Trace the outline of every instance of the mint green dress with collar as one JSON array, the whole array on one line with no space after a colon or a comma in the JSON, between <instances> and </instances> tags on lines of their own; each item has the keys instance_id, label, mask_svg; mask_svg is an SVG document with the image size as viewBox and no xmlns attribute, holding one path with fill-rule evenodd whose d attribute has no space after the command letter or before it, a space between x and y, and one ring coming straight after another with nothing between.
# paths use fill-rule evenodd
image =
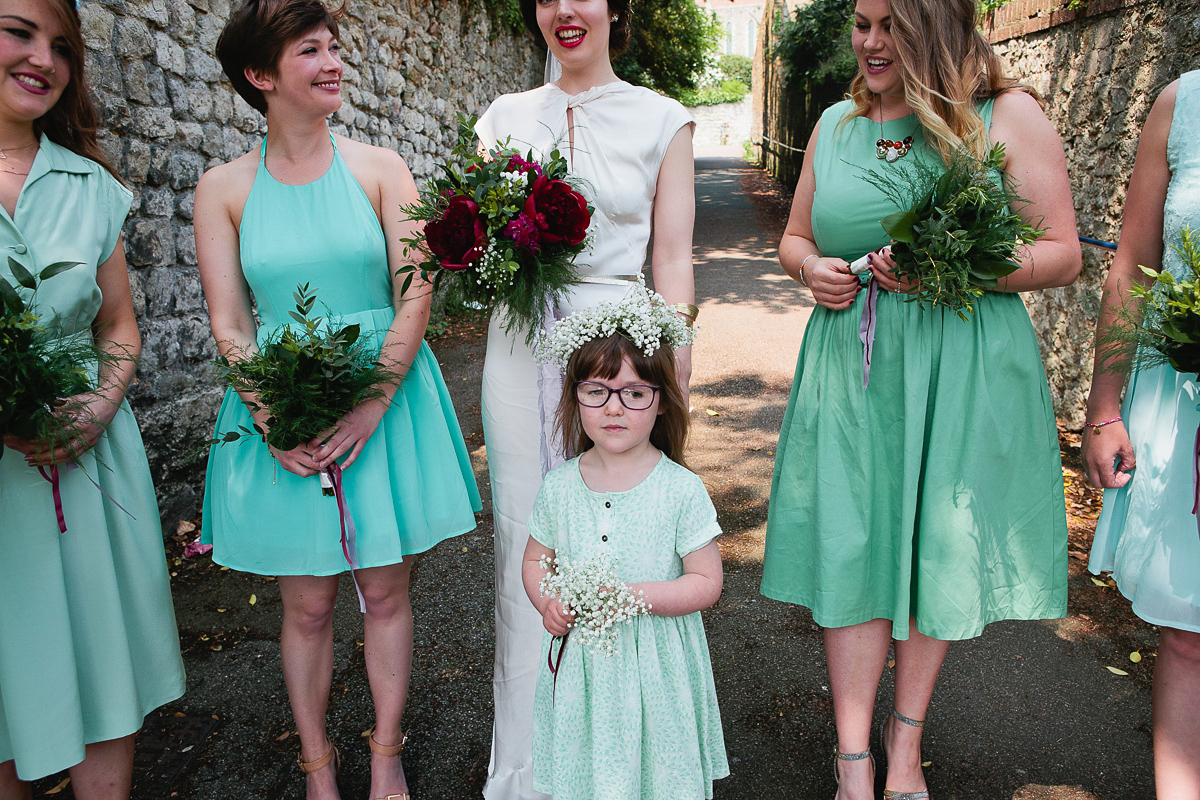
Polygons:
<instances>
[{"instance_id":1,"label":"mint green dress with collar","mask_svg":"<svg viewBox=\"0 0 1200 800\"><path fill-rule=\"evenodd\" d=\"M308 283L326 317L358 325L377 350L395 317L387 249L403 245L387 241L371 202L336 149L330 168L318 180L302 185L283 184L271 176L264 163L264 139L257 174L243 210L239 233L241 266L262 322L256 334L260 343L290 320L297 284ZM376 430L352 465L343 472L346 502L357 531L357 563L364 568L393 564L473 528L480 500L466 447L439 366L424 340ZM203 538L214 545L214 561L238 570L267 575L336 575L350 568L341 546L341 521L336 497L323 495L319 477L303 478L279 467L260 438L212 448L208 462L203 515ZM218 414L215 431L226 432L253 425L242 398L229 389Z\"/></svg>"},{"instance_id":2,"label":"mint green dress with collar","mask_svg":"<svg viewBox=\"0 0 1200 800\"><path fill-rule=\"evenodd\" d=\"M155 496L141 436L126 401L96 446L81 457L81 469L62 470L60 489L67 532L59 533L51 486L18 452L5 448L0 459L0 763L14 759L19 778L31 781L81 762L85 744L115 739L138 731L147 712L182 695L185 683ZM41 284L33 310L67 335L88 335L103 298L96 282L96 268L113 254L133 195L100 166L44 138L11 217L0 208L0 274L15 285L9 265L10 256L34 273L57 260L83 263ZM89 482L88 475L101 485L111 500Z\"/></svg>"},{"instance_id":3,"label":"mint green dress with collar","mask_svg":"<svg viewBox=\"0 0 1200 800\"><path fill-rule=\"evenodd\" d=\"M845 311L816 307L807 325L779 441L770 499L761 592L768 597L810 608L819 626L844 627L878 619L891 619L894 638L907 639L912 618L919 632L945 641L979 636L985 625L996 620L1055 618L1066 615L1067 530L1056 422L1035 333L1019 293L985 292L965 321L950 310L922 308L902 294L879 292L870 385L863 389L860 323L866 290ZM815 185L811 224L819 252L851 261L889 243L878 221L898 209L887 197L860 177L860 170L887 171L897 166L875 157L881 123L861 117L843 118L853 105L846 100L824 111L813 156ZM936 160L914 115L886 122L881 137L897 141L914 134L914 145L905 160ZM992 102L978 105L985 124L990 128Z\"/></svg>"}]
</instances>

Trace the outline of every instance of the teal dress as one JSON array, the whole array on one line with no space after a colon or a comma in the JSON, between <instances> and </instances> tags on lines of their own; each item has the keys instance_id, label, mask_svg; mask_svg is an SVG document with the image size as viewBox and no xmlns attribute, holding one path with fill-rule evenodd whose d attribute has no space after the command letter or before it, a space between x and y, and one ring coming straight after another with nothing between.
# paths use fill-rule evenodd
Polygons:
<instances>
[{"instance_id":1,"label":"teal dress","mask_svg":"<svg viewBox=\"0 0 1200 800\"><path fill-rule=\"evenodd\" d=\"M924 309L901 294L880 292L869 387L863 388L859 326L866 290L849 309L836 311L817 306L808 323L780 436L771 493L761 593L769 597L809 607L822 627L843 627L881 618L893 620L893 637L908 638L910 616L921 633L944 640L970 639L995 619L1061 618L1066 612L1066 518L1055 418L1033 328L1019 294L988 291L965 322L949 309ZM813 157L815 184L811 226L821 254L851 260L889 243L878 221L897 209L885 196L855 174L861 168L885 172L895 166L874 157L880 123L860 117L841 120L852 104L845 100L824 112ZM935 160L914 115L885 123L884 138L899 140L913 133L916 141L907 158ZM991 102L979 107L990 127Z\"/></svg>"},{"instance_id":2,"label":"teal dress","mask_svg":"<svg viewBox=\"0 0 1200 800\"><path fill-rule=\"evenodd\" d=\"M620 625L619 651L610 656L595 653L567 637L555 680L545 659L553 638L544 630L534 705L533 760L534 788L559 800L698 800L713 797L713 781L729 774L707 642L700 611L682 616L641 615ZM570 561L580 563L605 550L616 558L618 576L627 583L673 580L683 574L682 557L708 544L720 534L715 509L699 477L664 456L646 478L634 488L623 492L595 492L585 485L576 458L551 471L544 480L528 523L531 537Z\"/></svg>"},{"instance_id":3,"label":"teal dress","mask_svg":"<svg viewBox=\"0 0 1200 800\"><path fill-rule=\"evenodd\" d=\"M82 762L86 744L121 738L139 730L147 712L184 694L185 684L156 500L141 437L128 403L124 402L104 434L75 469L60 468L60 490L66 533L59 532L51 484L16 451L4 447L0 463L0 763L15 759L18 777L32 781ZM14 257L31 273L57 261L75 261L81 264L44 282L36 293L33 311L65 335L89 336L103 297L96 282L97 267L114 252L133 195L100 166L44 138L11 217L0 209L0 275L15 285L7 260Z\"/></svg>"},{"instance_id":4,"label":"teal dress","mask_svg":"<svg viewBox=\"0 0 1200 800\"><path fill-rule=\"evenodd\" d=\"M1130 481L1120 489L1106 491L1088 566L1095 573L1110 569L1122 593L1131 600L1134 613L1152 624L1200 633L1200 540L1196 516L1191 513L1194 496L1194 438L1200 423L1200 388L1196 374L1179 373L1168 365L1136 370L1131 376L1122 411L1138 463ZM1164 208L1162 268L1179 278L1191 274L1177 252L1185 226L1200 235L1200 150L1194 134L1200 127L1200 70L1183 74L1178 87L1166 152L1171 176Z\"/></svg>"},{"instance_id":5,"label":"teal dress","mask_svg":"<svg viewBox=\"0 0 1200 800\"><path fill-rule=\"evenodd\" d=\"M257 175L245 205L239 230L241 267L254 297L261 322L257 335L259 343L290 319L297 284L308 283L322 309L343 323L356 323L379 346L395 315L386 240L373 206L337 151L328 172L311 184L287 185L274 180L263 163L264 139ZM360 568L393 564L473 528L480 501L469 458L438 364L424 341L381 422L353 464L343 474L347 506L357 530L357 557ZM323 495L319 477L303 478L279 467L260 438L212 448L208 460L202 533L218 563L239 570L268 575L334 575L350 568L341 546L341 525L336 497ZM216 432L252 425L251 417L239 395L229 389L218 413Z\"/></svg>"}]
</instances>

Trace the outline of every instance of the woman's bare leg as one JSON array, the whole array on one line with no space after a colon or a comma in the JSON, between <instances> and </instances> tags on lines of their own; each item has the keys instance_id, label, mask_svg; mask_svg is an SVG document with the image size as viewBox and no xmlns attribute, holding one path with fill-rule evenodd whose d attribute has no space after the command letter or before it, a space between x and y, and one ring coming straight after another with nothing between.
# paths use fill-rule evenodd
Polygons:
<instances>
[{"instance_id":1,"label":"woman's bare leg","mask_svg":"<svg viewBox=\"0 0 1200 800\"><path fill-rule=\"evenodd\" d=\"M1200 633L1162 627L1153 683L1153 741L1156 791L1158 800L1200 800L1200 730L1197 726L1196 715L1200 705Z\"/></svg>"},{"instance_id":2,"label":"woman's bare leg","mask_svg":"<svg viewBox=\"0 0 1200 800\"><path fill-rule=\"evenodd\" d=\"M932 638L917 632L915 620L910 620L910 637L906 640L896 640L894 644L896 660L894 709L900 714L917 721L924 721L936 682L949 647L948 642ZM902 792L918 792L926 789L921 762L921 740L923 728L904 723L889 714L885 727L884 745L887 756L887 775L886 788Z\"/></svg>"},{"instance_id":3,"label":"woman's bare leg","mask_svg":"<svg viewBox=\"0 0 1200 800\"><path fill-rule=\"evenodd\" d=\"M856 753L868 750L876 694L891 640L891 620L877 619L854 626L824 629L826 655L832 693L839 752ZM837 800L874 800L874 773L871 759L848 761L838 759L834 764L840 779Z\"/></svg>"}]
</instances>

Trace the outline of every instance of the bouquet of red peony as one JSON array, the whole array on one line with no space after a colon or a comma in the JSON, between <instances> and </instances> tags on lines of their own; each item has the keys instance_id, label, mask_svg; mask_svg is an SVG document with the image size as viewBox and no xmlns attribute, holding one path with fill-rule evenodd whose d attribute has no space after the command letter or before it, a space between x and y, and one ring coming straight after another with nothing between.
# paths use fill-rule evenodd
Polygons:
<instances>
[{"instance_id":1,"label":"bouquet of red peony","mask_svg":"<svg viewBox=\"0 0 1200 800\"><path fill-rule=\"evenodd\" d=\"M458 273L465 299L487 307L500 305L505 308L504 327L510 334L524 328L527 343L532 344L548 313L576 279L575 257L586 248L592 208L569 177L567 160L555 149L543 163L506 145L481 153L476 150L473 120L460 120L458 141L451 162L441 166L442 176L430 179L418 202L401 209L412 218L426 222L424 232L403 242L420 256L419 263L400 270L409 273L404 290L418 271L438 285L447 273Z\"/></svg>"}]
</instances>

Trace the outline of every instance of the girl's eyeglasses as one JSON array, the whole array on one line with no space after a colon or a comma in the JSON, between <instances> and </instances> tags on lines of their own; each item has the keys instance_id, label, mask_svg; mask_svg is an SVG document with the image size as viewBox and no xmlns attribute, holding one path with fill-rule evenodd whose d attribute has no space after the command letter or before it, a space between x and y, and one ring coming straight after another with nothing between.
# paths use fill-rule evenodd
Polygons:
<instances>
[{"instance_id":1,"label":"girl's eyeglasses","mask_svg":"<svg viewBox=\"0 0 1200 800\"><path fill-rule=\"evenodd\" d=\"M627 410L646 410L653 404L655 394L661 387L645 385L632 385L614 389L600 383L588 381L578 381L575 385L575 392L577 400L583 406L594 408L604 407L612 395L616 394L620 402Z\"/></svg>"}]
</instances>

